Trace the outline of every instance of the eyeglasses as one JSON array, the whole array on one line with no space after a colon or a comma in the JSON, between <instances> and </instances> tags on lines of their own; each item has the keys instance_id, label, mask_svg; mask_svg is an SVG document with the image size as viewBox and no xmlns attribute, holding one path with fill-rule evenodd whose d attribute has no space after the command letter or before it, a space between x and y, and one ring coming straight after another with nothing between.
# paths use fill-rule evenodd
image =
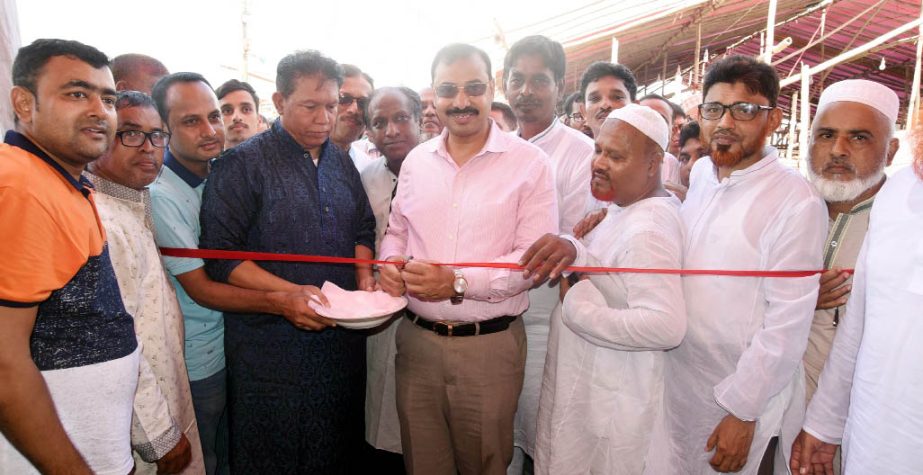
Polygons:
<instances>
[{"instance_id":1,"label":"eyeglasses","mask_svg":"<svg viewBox=\"0 0 923 475\"><path fill-rule=\"evenodd\" d=\"M436 95L441 98L455 98L461 89L468 96L480 96L486 93L488 85L482 82L476 82L474 83L468 83L461 87L455 84L447 83L442 84L436 87L435 92Z\"/></svg>"},{"instance_id":2,"label":"eyeglasses","mask_svg":"<svg viewBox=\"0 0 923 475\"><path fill-rule=\"evenodd\" d=\"M570 120L575 120L580 121L584 120L584 118L583 114L579 113L573 113L569 115L568 114L568 118L572 119Z\"/></svg>"},{"instance_id":3,"label":"eyeglasses","mask_svg":"<svg viewBox=\"0 0 923 475\"><path fill-rule=\"evenodd\" d=\"M138 130L124 130L119 131L115 134L123 145L127 147L140 147L144 145L145 140L149 140L152 146L159 148L165 148L172 134L162 131L154 131L149 133Z\"/></svg>"},{"instance_id":4,"label":"eyeglasses","mask_svg":"<svg viewBox=\"0 0 923 475\"><path fill-rule=\"evenodd\" d=\"M368 103L368 98L360 97L354 97L348 94L341 94L338 101L339 105L346 107L350 106L354 102L356 102L358 109L364 110Z\"/></svg>"},{"instance_id":5,"label":"eyeglasses","mask_svg":"<svg viewBox=\"0 0 923 475\"><path fill-rule=\"evenodd\" d=\"M748 121L754 119L757 114L762 110L772 110L776 107L765 106L752 103L742 102L737 102L730 105L725 105L718 102L703 103L699 105L699 110L702 117L707 120L718 120L722 118L726 110L730 110L733 119L741 121Z\"/></svg>"}]
</instances>

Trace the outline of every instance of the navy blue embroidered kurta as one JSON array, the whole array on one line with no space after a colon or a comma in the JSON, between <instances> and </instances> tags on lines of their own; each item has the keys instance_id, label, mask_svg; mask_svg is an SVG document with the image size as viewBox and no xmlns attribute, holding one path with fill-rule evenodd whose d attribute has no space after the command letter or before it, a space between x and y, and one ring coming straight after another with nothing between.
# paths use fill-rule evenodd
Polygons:
<instances>
[{"instance_id":1,"label":"navy blue embroidered kurta","mask_svg":"<svg viewBox=\"0 0 923 475\"><path fill-rule=\"evenodd\" d=\"M229 377L228 396L231 443L231 469L236 473L347 473L363 445L365 365L364 335L335 327L318 332L300 330L278 315L225 313L225 350ZM205 189L201 215L201 248L354 257L357 243L374 249L375 219L356 169L347 155L328 140L323 147L317 167L310 156L276 121L270 130L240 144L215 161ZM345 289L356 290L355 274L353 266L303 263L259 262L260 267L293 283L320 286L328 280ZM209 260L205 268L213 278L224 283L240 261Z\"/></svg>"}]
</instances>

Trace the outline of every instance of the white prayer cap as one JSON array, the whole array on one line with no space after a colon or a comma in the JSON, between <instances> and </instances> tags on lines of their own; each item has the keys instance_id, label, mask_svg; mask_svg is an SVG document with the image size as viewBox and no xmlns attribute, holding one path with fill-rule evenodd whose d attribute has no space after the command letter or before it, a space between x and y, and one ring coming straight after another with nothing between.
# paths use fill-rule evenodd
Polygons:
<instances>
[{"instance_id":1,"label":"white prayer cap","mask_svg":"<svg viewBox=\"0 0 923 475\"><path fill-rule=\"evenodd\" d=\"M621 108L613 110L606 119L618 119L623 121L634 127L652 140L665 151L668 144L670 131L664 118L651 108L632 103Z\"/></svg>"},{"instance_id":2,"label":"white prayer cap","mask_svg":"<svg viewBox=\"0 0 923 475\"><path fill-rule=\"evenodd\" d=\"M838 102L854 102L866 105L879 111L893 124L897 121L899 105L899 100L897 94L889 88L877 82L863 79L849 79L834 83L823 90L818 103L818 112L831 103Z\"/></svg>"}]
</instances>

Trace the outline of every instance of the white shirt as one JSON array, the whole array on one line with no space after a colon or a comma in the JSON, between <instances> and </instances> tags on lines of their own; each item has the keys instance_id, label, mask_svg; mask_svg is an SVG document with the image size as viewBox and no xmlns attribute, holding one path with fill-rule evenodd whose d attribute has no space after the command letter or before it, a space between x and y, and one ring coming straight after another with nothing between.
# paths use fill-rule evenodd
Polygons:
<instances>
[{"instance_id":1,"label":"white shirt","mask_svg":"<svg viewBox=\"0 0 923 475\"><path fill-rule=\"evenodd\" d=\"M539 413L535 466L537 473L639 474L643 469L654 426L662 411L664 351L680 344L686 329L686 312L679 275L627 273L593 275L571 288L564 301L563 311L553 315ZM650 268L679 268L682 261L683 227L679 214L680 201L671 196L645 199L624 208L611 206L587 247L570 237L579 251L575 265Z\"/></svg>"},{"instance_id":2,"label":"white shirt","mask_svg":"<svg viewBox=\"0 0 923 475\"><path fill-rule=\"evenodd\" d=\"M906 167L889 178L878 194L872 209L868 232L860 255L846 312L840 322L829 358L820 377L818 389L807 411L804 429L827 443L841 444L844 473L917 474L923 466L923 414L919 407L923 397L923 328L920 317L923 306L923 183L915 175L911 167Z\"/></svg>"},{"instance_id":3,"label":"white shirt","mask_svg":"<svg viewBox=\"0 0 923 475\"><path fill-rule=\"evenodd\" d=\"M205 470L184 357L184 329L183 316L174 290L165 273L152 231L153 223L150 219L150 200L146 190L136 191L88 173L98 192L95 196L100 219L105 227L111 259L126 310L134 317L136 335L143 344L138 388L135 396L132 429L132 445L135 450L136 474L157 474L157 465L149 462L163 457L180 439L184 433L192 446L192 461L182 473L199 473Z\"/></svg>"},{"instance_id":4,"label":"white shirt","mask_svg":"<svg viewBox=\"0 0 923 475\"><path fill-rule=\"evenodd\" d=\"M550 159L555 178L555 187L557 192L559 215L559 228L562 233L569 234L573 232L573 227L584 217L589 195L590 183L592 177L591 164L594 153L594 141L584 134L564 124L555 117L547 129L528 140L544 151Z\"/></svg>"},{"instance_id":5,"label":"white shirt","mask_svg":"<svg viewBox=\"0 0 923 475\"><path fill-rule=\"evenodd\" d=\"M677 158L668 152L664 153L661 171L661 179L664 184L669 183L680 184L681 180L680 177L680 170L681 166Z\"/></svg>"},{"instance_id":6,"label":"white shirt","mask_svg":"<svg viewBox=\"0 0 923 475\"><path fill-rule=\"evenodd\" d=\"M804 378L801 364L816 302L819 278L815 275L801 278L768 278L717 276L685 276L682 281L688 316L688 328L684 343L667 355L665 416L671 440L673 473L714 473L708 463L714 452L705 452L706 441L719 422L730 413L742 420L758 420L747 464L740 473L755 474L770 437L777 436L786 460L777 460L776 467L786 467L791 444L799 429L804 407ZM690 191L681 211L687 234L684 250L684 269L763 270L812 270L821 268L827 225L827 209L811 185L795 170L780 164L776 150L768 146L761 161L718 182L716 168L708 156L698 161L692 170Z\"/></svg>"},{"instance_id":7,"label":"white shirt","mask_svg":"<svg viewBox=\"0 0 923 475\"><path fill-rule=\"evenodd\" d=\"M348 154L359 172L361 173L364 169L367 166L374 162L380 155L371 143L367 139L363 139L351 143Z\"/></svg>"},{"instance_id":8,"label":"white shirt","mask_svg":"<svg viewBox=\"0 0 923 475\"><path fill-rule=\"evenodd\" d=\"M396 347L395 336L400 320L390 322L384 330L378 330L367 337L367 375L365 408L366 422L366 441L375 448L395 453L402 453L399 421L396 406L395 367ZM382 156L373 161L361 171L361 179L376 220L376 254L387 228L392 198L398 178L387 166L386 158Z\"/></svg>"},{"instance_id":9,"label":"white shirt","mask_svg":"<svg viewBox=\"0 0 923 475\"><path fill-rule=\"evenodd\" d=\"M590 180L592 175L590 165L594 150L593 141L584 134L567 126L554 117L548 128L528 140L548 155L554 177L559 211L558 222L561 233L572 233L574 225L584 217L589 195ZM559 288L547 283L529 291L529 307L523 317L524 327L528 343L527 348L523 387L520 396L514 421L514 445L521 448L530 456L534 454L537 414L545 360L551 313L559 303ZM515 135L519 136L521 132L517 131Z\"/></svg>"}]
</instances>

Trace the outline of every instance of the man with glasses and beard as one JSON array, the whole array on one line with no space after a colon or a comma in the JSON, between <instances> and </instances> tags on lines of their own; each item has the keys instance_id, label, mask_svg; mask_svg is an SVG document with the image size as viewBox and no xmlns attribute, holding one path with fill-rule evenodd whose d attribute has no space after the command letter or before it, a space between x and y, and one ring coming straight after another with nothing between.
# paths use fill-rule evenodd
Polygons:
<instances>
[{"instance_id":1,"label":"man with glasses and beard","mask_svg":"<svg viewBox=\"0 0 923 475\"><path fill-rule=\"evenodd\" d=\"M446 127L441 136L413 149L403 163L387 229L379 254L394 263L380 266L380 285L393 296L408 294L407 318L398 327L396 367L397 401L405 466L410 474L465 473L505 474L513 452L513 420L522 384L526 349L522 314L529 305L527 290L535 283L518 272L505 269L435 266L431 262L515 262L532 242L544 234L557 231L557 210L553 179L547 156L537 147L499 129L489 116L494 90L489 58L483 51L466 44L452 44L438 51L431 68L437 113Z\"/></svg>"},{"instance_id":2,"label":"man with glasses and beard","mask_svg":"<svg viewBox=\"0 0 923 475\"><path fill-rule=\"evenodd\" d=\"M664 407L668 442L659 453L669 453L669 468L651 467L650 473L701 473L715 471L756 474L762 463L783 467L804 413L804 377L801 364L818 292L818 277L768 278L697 275L682 278L689 325L682 345L667 354ZM822 264L822 251L826 228L826 208L812 187L797 171L781 164L775 149L766 145L767 137L780 125L782 113L776 106L779 89L779 79L773 67L744 56L730 56L714 63L706 74L703 87L704 99L700 109L703 138L710 149L710 157L702 157L692 169L690 190L681 211L687 234L684 247L684 269L734 269L768 271L818 269ZM771 442L777 435L779 452Z\"/></svg>"}]
</instances>

